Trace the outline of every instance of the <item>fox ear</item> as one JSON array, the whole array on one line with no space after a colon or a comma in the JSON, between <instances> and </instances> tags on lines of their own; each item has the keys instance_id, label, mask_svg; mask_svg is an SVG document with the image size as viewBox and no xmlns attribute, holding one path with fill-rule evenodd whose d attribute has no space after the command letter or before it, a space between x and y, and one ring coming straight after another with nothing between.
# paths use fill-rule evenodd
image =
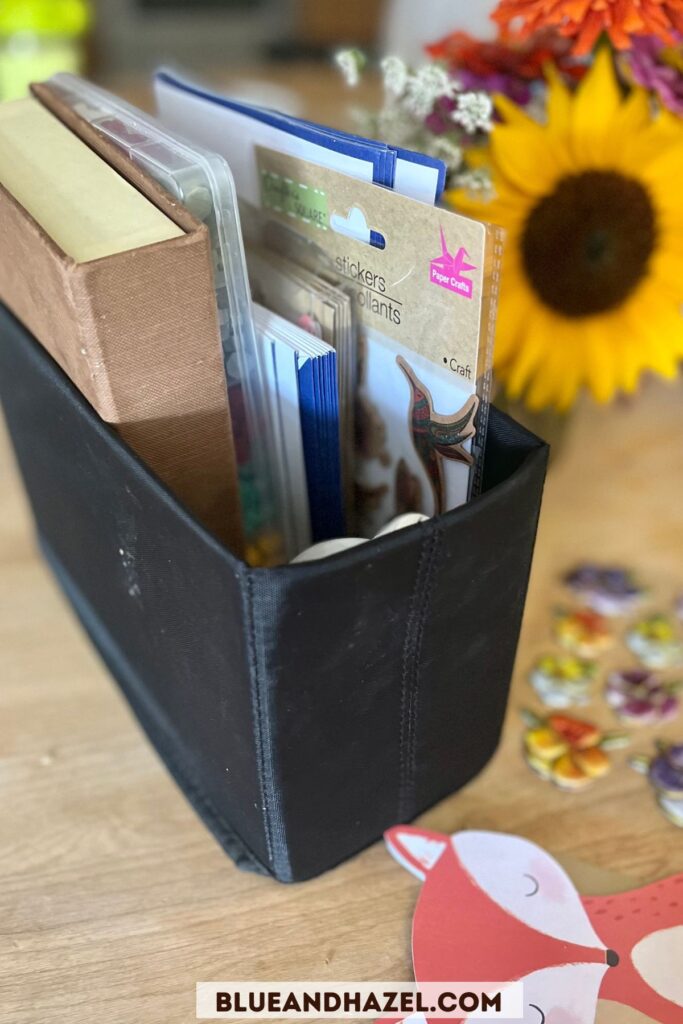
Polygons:
<instances>
[{"instance_id":1,"label":"fox ear","mask_svg":"<svg viewBox=\"0 0 683 1024\"><path fill-rule=\"evenodd\" d=\"M438 833L405 826L394 826L384 834L385 841L391 854L398 862L419 879L423 881L442 855L449 843L448 837Z\"/></svg>"}]
</instances>

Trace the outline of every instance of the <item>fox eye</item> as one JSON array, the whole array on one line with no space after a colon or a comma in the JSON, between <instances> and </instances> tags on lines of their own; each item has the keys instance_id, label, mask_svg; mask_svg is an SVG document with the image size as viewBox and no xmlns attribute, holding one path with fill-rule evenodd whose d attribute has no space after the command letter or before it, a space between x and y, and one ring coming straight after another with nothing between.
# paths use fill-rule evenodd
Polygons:
<instances>
[{"instance_id":1,"label":"fox eye","mask_svg":"<svg viewBox=\"0 0 683 1024\"><path fill-rule=\"evenodd\" d=\"M540 887L538 880L534 876L530 874L524 874L523 877L524 879L528 880L528 891L524 892L526 897L532 897L536 895L539 891Z\"/></svg>"}]
</instances>

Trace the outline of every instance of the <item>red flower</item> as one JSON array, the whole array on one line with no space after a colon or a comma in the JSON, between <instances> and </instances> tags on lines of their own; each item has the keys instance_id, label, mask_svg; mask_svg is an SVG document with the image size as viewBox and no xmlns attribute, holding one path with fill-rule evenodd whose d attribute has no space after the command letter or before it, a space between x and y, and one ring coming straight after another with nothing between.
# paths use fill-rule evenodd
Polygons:
<instances>
[{"instance_id":1,"label":"red flower","mask_svg":"<svg viewBox=\"0 0 683 1024\"><path fill-rule=\"evenodd\" d=\"M532 38L488 41L477 40L465 32L457 31L425 47L427 53L435 59L445 61L454 69L464 69L481 78L498 75L505 75L531 82L542 79L544 66L548 63L553 63L561 70L574 77L580 77L585 69L569 60L570 44L554 32L546 31L535 34Z\"/></svg>"}]
</instances>

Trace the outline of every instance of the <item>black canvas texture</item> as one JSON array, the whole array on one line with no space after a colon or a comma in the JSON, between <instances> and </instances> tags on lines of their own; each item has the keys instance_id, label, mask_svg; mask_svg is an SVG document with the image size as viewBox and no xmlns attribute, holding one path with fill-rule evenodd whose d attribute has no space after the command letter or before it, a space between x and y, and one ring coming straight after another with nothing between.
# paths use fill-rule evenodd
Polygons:
<instances>
[{"instance_id":1,"label":"black canvas texture","mask_svg":"<svg viewBox=\"0 0 683 1024\"><path fill-rule=\"evenodd\" d=\"M272 569L251 569L202 528L97 415L37 342L0 305L0 394L44 553L81 620L152 741L189 800L230 856L241 866L287 881L305 880L333 866L379 838L387 826L408 821L479 773L494 753L502 727L532 557L548 452L545 444L493 408L486 448L484 492L466 506L322 561Z\"/></svg>"}]
</instances>

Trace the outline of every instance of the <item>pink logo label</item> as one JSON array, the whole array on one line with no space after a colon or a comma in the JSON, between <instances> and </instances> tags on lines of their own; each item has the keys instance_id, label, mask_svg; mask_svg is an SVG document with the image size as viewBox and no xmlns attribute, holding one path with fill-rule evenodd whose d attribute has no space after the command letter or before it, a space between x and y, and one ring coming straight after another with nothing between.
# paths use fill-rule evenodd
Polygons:
<instances>
[{"instance_id":1,"label":"pink logo label","mask_svg":"<svg viewBox=\"0 0 683 1024\"><path fill-rule=\"evenodd\" d=\"M456 293L471 300L473 292L473 281L465 275L477 268L468 262L469 257L465 248L461 246L455 255L451 254L448 249L443 229L441 229L441 240L442 254L430 262L430 281L434 284Z\"/></svg>"}]
</instances>

